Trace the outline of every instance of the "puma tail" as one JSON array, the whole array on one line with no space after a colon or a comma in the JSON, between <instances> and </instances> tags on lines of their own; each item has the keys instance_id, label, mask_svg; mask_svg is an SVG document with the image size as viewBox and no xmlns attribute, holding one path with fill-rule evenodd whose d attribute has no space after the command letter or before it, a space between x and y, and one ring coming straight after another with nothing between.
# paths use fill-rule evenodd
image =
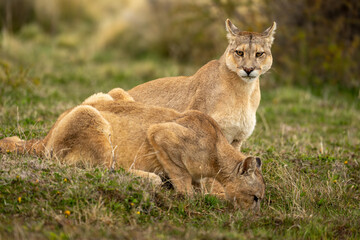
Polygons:
<instances>
[{"instance_id":1,"label":"puma tail","mask_svg":"<svg viewBox=\"0 0 360 240\"><path fill-rule=\"evenodd\" d=\"M44 154L45 148L44 139L32 139L27 141L23 140L16 136L12 136L14 137L8 137L0 140L0 153L9 153L14 152L22 154L28 153L32 155L41 156Z\"/></svg>"}]
</instances>

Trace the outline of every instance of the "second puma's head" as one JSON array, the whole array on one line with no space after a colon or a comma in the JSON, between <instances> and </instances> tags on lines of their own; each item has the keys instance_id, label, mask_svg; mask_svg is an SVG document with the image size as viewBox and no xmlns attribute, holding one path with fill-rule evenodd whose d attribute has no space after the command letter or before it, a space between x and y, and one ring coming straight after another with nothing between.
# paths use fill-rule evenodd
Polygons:
<instances>
[{"instance_id":1,"label":"second puma's head","mask_svg":"<svg viewBox=\"0 0 360 240\"><path fill-rule=\"evenodd\" d=\"M272 62L271 46L273 42L276 28L276 24L275 22L267 29L262 33L241 31L227 18L226 23L227 36L229 40L229 45L225 53L227 67L238 75L244 82L251 82L266 72L271 68Z\"/></svg>"}]
</instances>

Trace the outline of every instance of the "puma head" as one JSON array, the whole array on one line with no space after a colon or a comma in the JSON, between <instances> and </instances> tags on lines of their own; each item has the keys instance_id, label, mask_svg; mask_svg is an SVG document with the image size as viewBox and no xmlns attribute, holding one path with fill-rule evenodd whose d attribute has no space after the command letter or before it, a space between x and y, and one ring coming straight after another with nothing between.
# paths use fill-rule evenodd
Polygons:
<instances>
[{"instance_id":1,"label":"puma head","mask_svg":"<svg viewBox=\"0 0 360 240\"><path fill-rule=\"evenodd\" d=\"M251 209L257 212L260 208L260 201L264 198L265 192L265 183L261 171L262 161L257 157L248 157L236 167L233 178L225 186L225 190L227 199L234 201L235 206L242 209Z\"/></svg>"},{"instance_id":2,"label":"puma head","mask_svg":"<svg viewBox=\"0 0 360 240\"><path fill-rule=\"evenodd\" d=\"M275 22L267 29L262 33L240 31L228 18L226 21L226 27L229 44L225 54L226 58L226 64L229 69L234 72L245 82L252 82L271 68L272 62L271 46L273 42L276 28L276 24Z\"/></svg>"}]
</instances>

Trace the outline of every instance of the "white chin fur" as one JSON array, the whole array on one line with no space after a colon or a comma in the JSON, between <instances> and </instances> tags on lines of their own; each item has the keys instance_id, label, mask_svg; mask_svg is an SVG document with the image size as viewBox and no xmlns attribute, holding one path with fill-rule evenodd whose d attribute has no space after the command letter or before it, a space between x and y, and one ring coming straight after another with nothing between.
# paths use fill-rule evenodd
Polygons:
<instances>
[{"instance_id":1,"label":"white chin fur","mask_svg":"<svg viewBox=\"0 0 360 240\"><path fill-rule=\"evenodd\" d=\"M258 78L259 74L258 70L255 70L248 75L244 70L240 70L238 73L239 77L243 79L246 82L251 82Z\"/></svg>"},{"instance_id":2,"label":"white chin fur","mask_svg":"<svg viewBox=\"0 0 360 240\"><path fill-rule=\"evenodd\" d=\"M239 70L236 66L229 64L226 60L226 64L229 69L234 72L244 81L248 83L252 82L253 81L259 77L260 73L260 71L259 70L255 70L249 74L251 75L249 77L246 72L243 69Z\"/></svg>"},{"instance_id":3,"label":"white chin fur","mask_svg":"<svg viewBox=\"0 0 360 240\"><path fill-rule=\"evenodd\" d=\"M244 81L248 83L252 82L256 79L258 79L256 77L252 77L246 76L247 77L240 76L240 78Z\"/></svg>"}]
</instances>

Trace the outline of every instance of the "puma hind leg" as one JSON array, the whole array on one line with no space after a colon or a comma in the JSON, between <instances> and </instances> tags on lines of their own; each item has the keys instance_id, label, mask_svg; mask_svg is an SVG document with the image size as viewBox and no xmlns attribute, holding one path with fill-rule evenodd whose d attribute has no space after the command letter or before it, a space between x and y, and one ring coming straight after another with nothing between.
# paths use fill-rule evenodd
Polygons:
<instances>
[{"instance_id":1,"label":"puma hind leg","mask_svg":"<svg viewBox=\"0 0 360 240\"><path fill-rule=\"evenodd\" d=\"M56 128L53 130L46 146L48 153L56 157L60 157L64 162L72 164L82 163L92 165L102 165L110 167L115 157L111 140L111 127L107 120L102 116L98 110L93 107L86 105L81 105L76 107L60 120Z\"/></svg>"}]
</instances>

